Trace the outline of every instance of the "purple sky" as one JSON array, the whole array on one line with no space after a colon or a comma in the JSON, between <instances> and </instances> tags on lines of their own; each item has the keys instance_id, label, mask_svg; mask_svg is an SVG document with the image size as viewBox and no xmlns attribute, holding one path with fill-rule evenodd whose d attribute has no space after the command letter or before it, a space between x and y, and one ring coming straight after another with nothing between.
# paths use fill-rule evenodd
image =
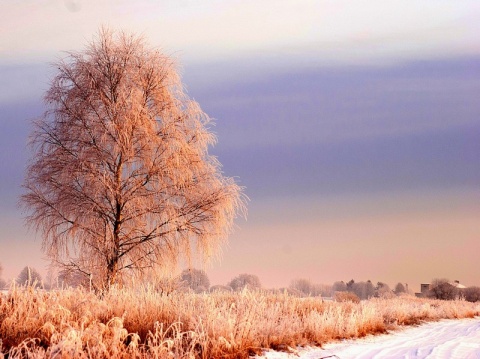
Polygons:
<instances>
[{"instance_id":1,"label":"purple sky","mask_svg":"<svg viewBox=\"0 0 480 359\"><path fill-rule=\"evenodd\" d=\"M279 9L266 19L265 4L256 9L253 3L232 1L229 6L213 1L204 6L191 0L177 6L165 1L165 11L156 13L149 2L140 2L137 9L124 2L110 3L95 10L85 2L45 3L44 9L27 1L19 5L0 5L0 12L9 16L10 32L0 32L0 165L0 262L4 267L4 277L12 278L28 263L44 271L39 237L23 228L22 215L16 206L29 153L26 146L31 119L43 112L41 98L53 70L47 66L66 50L80 50L101 25L101 12L109 9L121 17L108 19L110 25L144 33L152 44L162 46L164 38L170 52L179 57L188 92L215 121L219 144L211 150L223 162L225 175L236 176L250 198L248 220L237 220L238 228L223 251L223 259L206 268L213 284L224 284L239 273L257 273L266 287L287 286L292 279L303 277L322 284L349 279L409 283L413 288L436 277L456 278L467 285L480 285L477 253L480 241L480 48L470 32L477 29L480 7L470 2L455 6L443 1L445 8L430 7L434 2L425 1L425 9L406 1L410 23L396 18L397 3L390 8L373 1L362 2L365 7L342 5L339 10L329 1L309 2L282 1ZM154 20L177 21L192 28L214 18L216 13L224 17L193 35L180 27L171 33ZM309 12L325 10L339 15L339 23L319 22ZM383 14L363 23L356 18L369 9ZM57 13L63 15L50 26L63 32L54 38L46 21ZM10 18L31 7L29 26L25 20ZM286 24L289 5L299 17ZM150 17L141 27L136 18L148 11ZM436 11L435 21L420 17L426 11ZM264 20L266 35L253 32ZM295 23L290 32L281 26ZM70 28L78 22L78 33ZM253 27L240 31L249 22ZM27 26L17 33L14 27ZM80 21L88 15L89 24Z\"/></svg>"}]
</instances>

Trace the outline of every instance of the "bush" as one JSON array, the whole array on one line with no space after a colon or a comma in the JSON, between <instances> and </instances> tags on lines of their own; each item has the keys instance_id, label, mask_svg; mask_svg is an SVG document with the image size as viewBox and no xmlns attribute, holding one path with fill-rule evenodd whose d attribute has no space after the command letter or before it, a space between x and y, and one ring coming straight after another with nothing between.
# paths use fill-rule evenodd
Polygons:
<instances>
[{"instance_id":1,"label":"bush","mask_svg":"<svg viewBox=\"0 0 480 359\"><path fill-rule=\"evenodd\" d=\"M337 302L348 302L359 303L360 301L360 299L355 293L351 292L335 292L334 299Z\"/></svg>"},{"instance_id":2,"label":"bush","mask_svg":"<svg viewBox=\"0 0 480 359\"><path fill-rule=\"evenodd\" d=\"M232 288L228 287L229 286L220 285L217 285L210 287L209 291L210 293L219 292L232 292Z\"/></svg>"},{"instance_id":3,"label":"bush","mask_svg":"<svg viewBox=\"0 0 480 359\"><path fill-rule=\"evenodd\" d=\"M459 296L459 292L457 288L453 285L449 283L448 279L434 279L430 285L430 287L428 296L432 298L443 300L455 300Z\"/></svg>"},{"instance_id":4,"label":"bush","mask_svg":"<svg viewBox=\"0 0 480 359\"><path fill-rule=\"evenodd\" d=\"M480 301L480 287L472 286L474 287L469 287L467 288L463 291L465 300L469 301L470 302L475 302Z\"/></svg>"}]
</instances>

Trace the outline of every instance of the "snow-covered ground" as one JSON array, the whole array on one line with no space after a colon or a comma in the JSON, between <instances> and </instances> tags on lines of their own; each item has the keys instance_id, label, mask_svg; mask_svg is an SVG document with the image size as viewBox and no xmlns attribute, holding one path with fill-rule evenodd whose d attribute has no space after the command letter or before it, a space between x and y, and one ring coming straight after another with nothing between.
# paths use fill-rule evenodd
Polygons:
<instances>
[{"instance_id":1,"label":"snow-covered ground","mask_svg":"<svg viewBox=\"0 0 480 359\"><path fill-rule=\"evenodd\" d=\"M386 335L372 336L356 340L350 340L325 345L323 349L316 348L302 349L293 354L289 354L269 351L261 358L276 359L307 359L338 358L342 359L355 358L375 358L380 359L393 358L466 359L480 359L480 318L475 319L445 320L424 324L417 327L409 327Z\"/></svg>"}]
</instances>

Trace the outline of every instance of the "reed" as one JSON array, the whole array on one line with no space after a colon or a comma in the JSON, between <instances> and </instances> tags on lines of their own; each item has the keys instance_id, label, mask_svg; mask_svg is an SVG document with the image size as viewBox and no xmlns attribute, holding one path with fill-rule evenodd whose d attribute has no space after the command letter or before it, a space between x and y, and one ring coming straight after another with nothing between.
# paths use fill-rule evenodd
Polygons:
<instances>
[{"instance_id":1,"label":"reed","mask_svg":"<svg viewBox=\"0 0 480 359\"><path fill-rule=\"evenodd\" d=\"M382 333L400 326L447 318L462 318L480 316L480 304L463 301L443 301L405 296L388 299L374 299L358 302L328 302L318 298L299 298L286 294L257 291L223 292L200 294L178 292L160 293L149 286L135 289L113 289L101 296L79 289L44 291L31 288L12 287L8 292L0 296L0 353L11 358L234 358L246 358L268 348L283 350L304 345L321 345L338 339L363 337L368 334Z\"/></svg>"}]
</instances>

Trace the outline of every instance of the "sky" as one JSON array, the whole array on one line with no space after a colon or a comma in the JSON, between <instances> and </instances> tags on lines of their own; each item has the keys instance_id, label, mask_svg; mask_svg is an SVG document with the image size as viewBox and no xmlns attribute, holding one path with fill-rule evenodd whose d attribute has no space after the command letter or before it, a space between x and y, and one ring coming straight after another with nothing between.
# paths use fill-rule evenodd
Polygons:
<instances>
[{"instance_id":1,"label":"sky","mask_svg":"<svg viewBox=\"0 0 480 359\"><path fill-rule=\"evenodd\" d=\"M45 110L42 98L55 71L51 64L66 56L66 51L81 51L103 25L144 35L148 42L176 59L189 94L214 121L218 144L209 151L220 159L225 175L235 177L249 198L247 220L239 218L220 259L205 267L212 284L224 284L240 273L257 274L265 287L285 287L295 278L306 278L315 283L329 284L341 280L406 283L414 290L436 278L458 280L466 285L480 285L478 255L480 248L480 54L480 5L479 1L307 0L98 1L64 0L37 1L21 0L0 2L0 257L5 279L14 278L28 264L46 274L46 261L41 249L41 237L25 227L24 215L17 205L25 170L30 154L27 144L32 120Z\"/></svg>"}]
</instances>

